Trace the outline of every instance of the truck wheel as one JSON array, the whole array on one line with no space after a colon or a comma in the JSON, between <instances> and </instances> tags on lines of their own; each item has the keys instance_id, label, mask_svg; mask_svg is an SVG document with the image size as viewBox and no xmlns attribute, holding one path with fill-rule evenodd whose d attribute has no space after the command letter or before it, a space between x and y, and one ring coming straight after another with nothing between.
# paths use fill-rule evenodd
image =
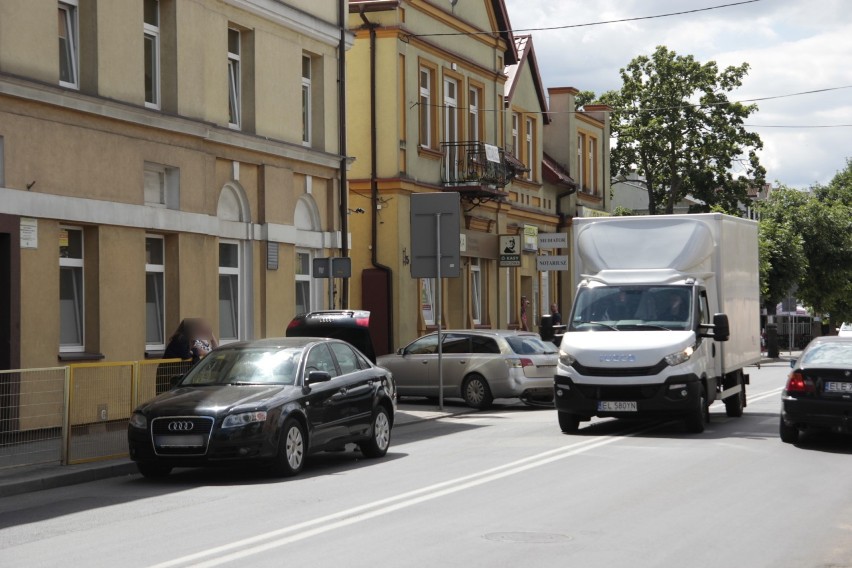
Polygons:
<instances>
[{"instance_id":1,"label":"truck wheel","mask_svg":"<svg viewBox=\"0 0 852 568\"><path fill-rule=\"evenodd\" d=\"M790 444L796 444L799 439L800 431L796 425L788 425L782 417L780 420L779 431L780 437L783 442Z\"/></svg>"},{"instance_id":2,"label":"truck wheel","mask_svg":"<svg viewBox=\"0 0 852 568\"><path fill-rule=\"evenodd\" d=\"M466 379L462 387L462 396L467 405L477 409L486 409L490 407L493 400L493 397L489 386L485 378L477 374L473 374Z\"/></svg>"},{"instance_id":3,"label":"truck wheel","mask_svg":"<svg viewBox=\"0 0 852 568\"><path fill-rule=\"evenodd\" d=\"M733 384L726 385L726 389L739 384L741 388L740 392L736 394L738 395L727 397L724 401L727 417L742 417L745 404L745 386L741 372L736 372Z\"/></svg>"},{"instance_id":4,"label":"truck wheel","mask_svg":"<svg viewBox=\"0 0 852 568\"><path fill-rule=\"evenodd\" d=\"M698 434L704 432L708 413L708 409L706 403L706 399L703 390L699 398L699 403L697 408L685 418L684 422L688 432Z\"/></svg>"},{"instance_id":5,"label":"truck wheel","mask_svg":"<svg viewBox=\"0 0 852 568\"><path fill-rule=\"evenodd\" d=\"M558 419L561 431L564 433L570 434L577 433L580 421L578 415L560 411L558 413Z\"/></svg>"}]
</instances>

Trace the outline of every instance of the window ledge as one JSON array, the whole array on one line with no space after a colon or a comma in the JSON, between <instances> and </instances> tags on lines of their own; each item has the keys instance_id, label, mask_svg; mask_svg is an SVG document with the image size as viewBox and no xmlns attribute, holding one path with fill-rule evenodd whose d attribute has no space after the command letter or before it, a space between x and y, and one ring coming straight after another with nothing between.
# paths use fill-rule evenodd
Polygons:
<instances>
[{"instance_id":1,"label":"window ledge","mask_svg":"<svg viewBox=\"0 0 852 568\"><path fill-rule=\"evenodd\" d=\"M162 359L164 354L164 350L154 350L148 351L147 349L144 354L145 359Z\"/></svg>"},{"instance_id":2,"label":"window ledge","mask_svg":"<svg viewBox=\"0 0 852 568\"><path fill-rule=\"evenodd\" d=\"M82 361L97 361L102 360L106 357L101 353L81 352L61 352L58 356L58 361L67 361L71 362Z\"/></svg>"},{"instance_id":3,"label":"window ledge","mask_svg":"<svg viewBox=\"0 0 852 568\"><path fill-rule=\"evenodd\" d=\"M418 146L418 154L426 158L432 159L439 160L443 159L443 153L430 147L426 147L421 145L422 146Z\"/></svg>"}]
</instances>

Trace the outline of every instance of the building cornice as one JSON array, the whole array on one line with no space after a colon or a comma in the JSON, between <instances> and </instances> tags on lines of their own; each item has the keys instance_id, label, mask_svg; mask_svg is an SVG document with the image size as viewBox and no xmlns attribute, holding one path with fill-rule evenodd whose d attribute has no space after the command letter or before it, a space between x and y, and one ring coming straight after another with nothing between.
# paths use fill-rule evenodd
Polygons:
<instances>
[{"instance_id":1,"label":"building cornice","mask_svg":"<svg viewBox=\"0 0 852 568\"><path fill-rule=\"evenodd\" d=\"M278 0L222 0L226 4L259 16L276 24L329 45L338 45L340 41L340 26L294 8L285 4ZM354 39L353 34L346 32L345 37L346 49L352 48Z\"/></svg>"}]
</instances>

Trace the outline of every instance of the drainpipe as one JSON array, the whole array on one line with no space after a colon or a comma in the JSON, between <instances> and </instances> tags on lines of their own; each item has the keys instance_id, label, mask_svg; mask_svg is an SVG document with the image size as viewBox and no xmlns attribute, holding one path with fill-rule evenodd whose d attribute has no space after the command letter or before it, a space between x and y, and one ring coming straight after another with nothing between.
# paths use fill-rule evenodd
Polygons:
<instances>
[{"instance_id":1,"label":"drainpipe","mask_svg":"<svg viewBox=\"0 0 852 568\"><path fill-rule=\"evenodd\" d=\"M346 25L347 0L339 0L339 18L340 38L338 50L338 119L340 166L339 208L341 233L340 257L347 257L349 253L348 230L348 203L347 170L347 143L346 120L346 72L345 63L346 47L345 43ZM349 278L343 278L339 304L342 309L347 309L349 297ZM333 279L330 274L329 285L333 286Z\"/></svg>"},{"instance_id":2,"label":"drainpipe","mask_svg":"<svg viewBox=\"0 0 852 568\"><path fill-rule=\"evenodd\" d=\"M376 29L378 25L369 21L365 15L364 8L362 5L359 14L370 34L370 129L371 169L370 177L371 189L371 263L374 268L385 272L387 280L387 294L386 300L388 312L387 330L388 334L388 352L393 353L393 295L392 291L393 285L391 268L378 262L378 208L377 159L376 88Z\"/></svg>"}]
</instances>

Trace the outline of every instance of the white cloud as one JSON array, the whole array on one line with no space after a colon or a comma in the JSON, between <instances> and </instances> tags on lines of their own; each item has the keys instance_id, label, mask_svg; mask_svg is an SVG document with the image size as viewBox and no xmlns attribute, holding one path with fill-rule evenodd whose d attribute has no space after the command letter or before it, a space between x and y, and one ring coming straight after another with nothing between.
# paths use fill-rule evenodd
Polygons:
<instances>
[{"instance_id":1,"label":"white cloud","mask_svg":"<svg viewBox=\"0 0 852 568\"><path fill-rule=\"evenodd\" d=\"M599 93L620 87L619 70L637 55L651 53L657 45L664 45L682 55L692 55L702 62L714 60L722 67L748 62L751 67L742 87L731 96L736 100L781 95L826 88L852 85L852 26L848 0L763 0L749 4L678 16L596 26L532 32L545 87L568 86ZM792 129L754 127L765 143L760 159L767 170L767 179L799 187L828 182L852 154L852 127ZM539 0L505 0L514 29L549 27L655 15L712 6L726 2L685 3L681 0L599 0L594 2ZM762 101L747 123L757 125L821 125L852 124L852 88L827 92Z\"/></svg>"}]
</instances>

